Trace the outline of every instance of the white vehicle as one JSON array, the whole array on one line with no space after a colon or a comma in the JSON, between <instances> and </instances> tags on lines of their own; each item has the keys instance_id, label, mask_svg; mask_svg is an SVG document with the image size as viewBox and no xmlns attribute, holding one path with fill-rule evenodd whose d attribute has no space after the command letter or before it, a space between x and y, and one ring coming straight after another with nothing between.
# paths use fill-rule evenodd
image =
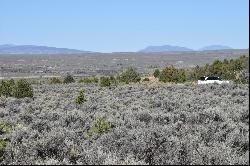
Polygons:
<instances>
[{"instance_id":1,"label":"white vehicle","mask_svg":"<svg viewBox=\"0 0 250 166\"><path fill-rule=\"evenodd\" d=\"M200 77L199 81L198 79L198 84L204 84L215 83L220 84L225 83L229 83L229 81L223 80L220 79L222 78L212 76L210 77L202 76L204 77Z\"/></svg>"}]
</instances>

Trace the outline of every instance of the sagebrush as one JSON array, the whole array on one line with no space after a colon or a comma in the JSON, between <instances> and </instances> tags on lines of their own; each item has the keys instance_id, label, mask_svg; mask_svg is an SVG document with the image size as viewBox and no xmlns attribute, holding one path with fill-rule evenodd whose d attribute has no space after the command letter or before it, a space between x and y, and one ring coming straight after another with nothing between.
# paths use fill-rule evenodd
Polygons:
<instances>
[{"instance_id":1,"label":"sagebrush","mask_svg":"<svg viewBox=\"0 0 250 166\"><path fill-rule=\"evenodd\" d=\"M175 165L179 164L194 165L227 164L225 165L249 164L249 84L199 85L161 85L127 84L110 88L102 88L98 85L74 83L70 84L34 85L34 99L26 98L17 99L10 97L6 98L5 107L0 107L1 124L11 126L12 131L0 135L1 156L0 164L6 164L100 164L119 163L166 165ZM76 106L75 99L81 88L85 90L84 94L89 98L80 108Z\"/></svg>"}]
</instances>

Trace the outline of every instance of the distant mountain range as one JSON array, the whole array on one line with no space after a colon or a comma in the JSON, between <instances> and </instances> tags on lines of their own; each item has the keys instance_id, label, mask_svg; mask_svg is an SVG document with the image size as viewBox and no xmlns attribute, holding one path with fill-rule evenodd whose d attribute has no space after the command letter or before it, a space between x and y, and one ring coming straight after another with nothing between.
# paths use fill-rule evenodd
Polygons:
<instances>
[{"instance_id":1,"label":"distant mountain range","mask_svg":"<svg viewBox=\"0 0 250 166\"><path fill-rule=\"evenodd\" d=\"M143 49L138 52L162 52L177 51L192 51L194 50L184 47L174 46L168 45L165 45L161 46L149 46L144 49Z\"/></svg>"},{"instance_id":2,"label":"distant mountain range","mask_svg":"<svg viewBox=\"0 0 250 166\"><path fill-rule=\"evenodd\" d=\"M51 47L45 46L25 45L18 45L7 44L3 45L0 45L0 54L69 54L88 53L95 53L97 52L86 51L74 49L62 48ZM149 46L137 52L151 53L149 52L177 52L196 51L205 51L224 50L230 50L234 48L232 48L227 46L219 45L213 45L207 46L197 50L189 49L191 48L176 46L168 45L165 45L161 46Z\"/></svg>"},{"instance_id":3,"label":"distant mountain range","mask_svg":"<svg viewBox=\"0 0 250 166\"><path fill-rule=\"evenodd\" d=\"M211 45L209 46L204 47L198 50L202 51L213 50L223 50L234 49L228 46L218 45Z\"/></svg>"},{"instance_id":4,"label":"distant mountain range","mask_svg":"<svg viewBox=\"0 0 250 166\"><path fill-rule=\"evenodd\" d=\"M3 54L63 54L80 53L90 53L90 51L84 51L75 49L61 48L52 47L44 46L26 45L13 45L7 44L5 45L0 45L0 53Z\"/></svg>"},{"instance_id":5,"label":"distant mountain range","mask_svg":"<svg viewBox=\"0 0 250 166\"><path fill-rule=\"evenodd\" d=\"M175 46L169 45L164 45L162 46L152 46L146 47L146 48L139 51L140 52L175 52L180 51L178 52L187 51L204 51L221 50L234 49L232 48L227 46L219 45L212 45L204 47L198 50L194 50L186 47Z\"/></svg>"}]
</instances>

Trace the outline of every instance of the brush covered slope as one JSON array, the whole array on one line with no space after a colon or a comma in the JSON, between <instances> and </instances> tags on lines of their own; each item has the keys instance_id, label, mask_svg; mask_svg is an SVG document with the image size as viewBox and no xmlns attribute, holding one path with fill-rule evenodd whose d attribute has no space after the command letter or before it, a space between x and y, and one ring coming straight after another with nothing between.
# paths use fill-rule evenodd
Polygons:
<instances>
[{"instance_id":1,"label":"brush covered slope","mask_svg":"<svg viewBox=\"0 0 250 166\"><path fill-rule=\"evenodd\" d=\"M10 97L1 101L0 112L1 126L9 126L1 129L0 136L2 146L0 150L0 164L249 164L249 85L245 84L201 85L144 85L140 84L128 85L107 88L89 84L85 85L77 83L72 84L34 85L34 97L18 99ZM75 104L75 99L83 88L86 101L80 105Z\"/></svg>"}]
</instances>

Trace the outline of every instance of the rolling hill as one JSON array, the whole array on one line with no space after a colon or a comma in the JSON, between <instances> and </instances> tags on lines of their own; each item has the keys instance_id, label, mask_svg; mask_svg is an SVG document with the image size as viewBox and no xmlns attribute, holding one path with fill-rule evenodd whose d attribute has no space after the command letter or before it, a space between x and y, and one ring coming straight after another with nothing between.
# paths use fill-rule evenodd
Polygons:
<instances>
[{"instance_id":1,"label":"rolling hill","mask_svg":"<svg viewBox=\"0 0 250 166\"><path fill-rule=\"evenodd\" d=\"M144 49L143 49L138 52L168 52L183 51L194 51L194 50L184 47L176 46L168 45L165 45L161 46L149 46Z\"/></svg>"},{"instance_id":2,"label":"rolling hill","mask_svg":"<svg viewBox=\"0 0 250 166\"><path fill-rule=\"evenodd\" d=\"M223 50L234 49L228 46L220 45L209 45L211 46L206 46L198 50L202 51L217 50Z\"/></svg>"},{"instance_id":3,"label":"rolling hill","mask_svg":"<svg viewBox=\"0 0 250 166\"><path fill-rule=\"evenodd\" d=\"M91 51L84 51L75 49L61 48L51 47L45 46L27 45L9 45L5 44L7 45L0 45L0 53L3 54L64 54L81 53L87 53Z\"/></svg>"}]
</instances>

